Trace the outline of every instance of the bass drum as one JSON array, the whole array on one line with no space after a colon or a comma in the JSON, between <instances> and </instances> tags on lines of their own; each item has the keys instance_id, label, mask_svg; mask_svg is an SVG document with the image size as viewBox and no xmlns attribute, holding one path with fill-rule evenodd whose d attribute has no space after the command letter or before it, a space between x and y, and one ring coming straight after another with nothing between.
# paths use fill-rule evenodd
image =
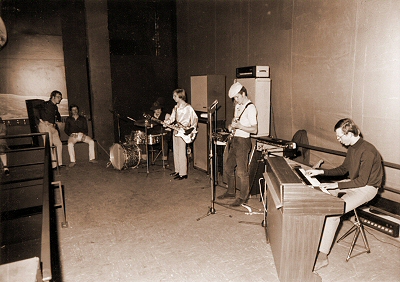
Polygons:
<instances>
[{"instance_id":1,"label":"bass drum","mask_svg":"<svg viewBox=\"0 0 400 282\"><path fill-rule=\"evenodd\" d=\"M110 161L114 168L119 170L126 169L130 167L135 168L140 164L141 156L141 150L135 145L124 144L120 144L116 143L110 147Z\"/></svg>"}]
</instances>

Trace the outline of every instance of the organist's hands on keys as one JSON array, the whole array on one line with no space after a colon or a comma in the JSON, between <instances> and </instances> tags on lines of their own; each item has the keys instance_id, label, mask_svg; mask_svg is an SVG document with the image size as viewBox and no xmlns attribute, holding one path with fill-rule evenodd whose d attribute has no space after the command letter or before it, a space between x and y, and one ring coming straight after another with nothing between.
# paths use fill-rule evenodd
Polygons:
<instances>
[{"instance_id":1,"label":"organist's hands on keys","mask_svg":"<svg viewBox=\"0 0 400 282\"><path fill-rule=\"evenodd\" d=\"M326 193L327 192L332 195L334 196L338 196L340 189L338 189L338 183L336 182L332 182L334 183L319 183L319 187L322 191ZM310 169L305 171L305 176L308 178L312 178L318 175L322 175L324 174L324 170L320 169Z\"/></svg>"}]
</instances>

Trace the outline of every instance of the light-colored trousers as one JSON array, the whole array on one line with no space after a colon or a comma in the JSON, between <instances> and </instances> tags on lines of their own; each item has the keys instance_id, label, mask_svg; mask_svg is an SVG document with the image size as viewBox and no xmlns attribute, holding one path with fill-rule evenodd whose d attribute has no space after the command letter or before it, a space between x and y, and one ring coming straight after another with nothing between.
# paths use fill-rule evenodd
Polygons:
<instances>
[{"instance_id":1,"label":"light-colored trousers","mask_svg":"<svg viewBox=\"0 0 400 282\"><path fill-rule=\"evenodd\" d=\"M70 158L70 162L76 162L76 160L74 146L77 142L83 142L88 144L89 146L89 160L91 160L95 159L95 152L94 141L91 137L84 135L81 133L77 134L71 134L71 135L68 140L68 151Z\"/></svg>"},{"instance_id":2,"label":"light-colored trousers","mask_svg":"<svg viewBox=\"0 0 400 282\"><path fill-rule=\"evenodd\" d=\"M376 196L378 189L372 186L367 186L363 187L339 190L347 194L341 197L345 202L345 214L362 205L372 200ZM341 216L330 216L326 218L320 246L319 251L324 253L329 254L336 232L340 222Z\"/></svg>"},{"instance_id":3,"label":"light-colored trousers","mask_svg":"<svg viewBox=\"0 0 400 282\"><path fill-rule=\"evenodd\" d=\"M62 143L60 139L59 134L57 130L54 126L53 124L45 122L40 122L38 126L39 132L43 133L48 132L49 136L50 146L54 145L56 147L58 159L58 164L60 167L63 163L62 158ZM56 161L56 156L53 150L51 148L51 154L53 162L52 161L52 166L53 168L57 166L58 165L54 162ZM46 139L45 136L43 136L44 141L44 143Z\"/></svg>"},{"instance_id":4,"label":"light-colored trousers","mask_svg":"<svg viewBox=\"0 0 400 282\"><path fill-rule=\"evenodd\" d=\"M0 158L3 165L3 167L7 167L7 155L5 154L0 154Z\"/></svg>"},{"instance_id":5,"label":"light-colored trousers","mask_svg":"<svg viewBox=\"0 0 400 282\"><path fill-rule=\"evenodd\" d=\"M187 153L186 144L184 140L180 137L175 136L176 132L174 132L173 139L173 144L174 162L175 172L179 173L179 175L184 176L182 175L187 175Z\"/></svg>"}]
</instances>

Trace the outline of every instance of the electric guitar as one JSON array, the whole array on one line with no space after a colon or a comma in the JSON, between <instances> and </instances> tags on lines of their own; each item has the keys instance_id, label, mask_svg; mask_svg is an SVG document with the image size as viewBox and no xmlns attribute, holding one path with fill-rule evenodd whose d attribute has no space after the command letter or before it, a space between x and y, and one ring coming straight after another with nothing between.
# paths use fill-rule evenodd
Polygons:
<instances>
[{"instance_id":1,"label":"electric guitar","mask_svg":"<svg viewBox=\"0 0 400 282\"><path fill-rule=\"evenodd\" d=\"M226 143L229 143L227 144L231 143L232 140L234 136L236 129L237 128L232 128L229 132L229 134L227 138L226 139ZM232 124L233 122L237 122L240 120L237 118L233 118L232 120Z\"/></svg>"},{"instance_id":2,"label":"electric guitar","mask_svg":"<svg viewBox=\"0 0 400 282\"><path fill-rule=\"evenodd\" d=\"M173 129L177 131L177 135L176 133L175 136L180 137L188 144L193 142L196 136L197 132L196 128L190 127L185 127L179 124L168 124L156 118L144 113L143 115L146 119L155 121L169 128Z\"/></svg>"}]
</instances>

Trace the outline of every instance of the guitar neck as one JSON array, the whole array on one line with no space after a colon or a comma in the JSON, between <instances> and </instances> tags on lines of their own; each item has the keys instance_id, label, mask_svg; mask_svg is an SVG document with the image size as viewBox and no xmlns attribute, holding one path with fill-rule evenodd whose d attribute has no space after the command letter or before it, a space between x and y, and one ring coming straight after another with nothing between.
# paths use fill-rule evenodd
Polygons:
<instances>
[{"instance_id":1,"label":"guitar neck","mask_svg":"<svg viewBox=\"0 0 400 282\"><path fill-rule=\"evenodd\" d=\"M151 117L151 119L167 127L175 130L179 130L181 127L168 124L165 122L153 117Z\"/></svg>"}]
</instances>

